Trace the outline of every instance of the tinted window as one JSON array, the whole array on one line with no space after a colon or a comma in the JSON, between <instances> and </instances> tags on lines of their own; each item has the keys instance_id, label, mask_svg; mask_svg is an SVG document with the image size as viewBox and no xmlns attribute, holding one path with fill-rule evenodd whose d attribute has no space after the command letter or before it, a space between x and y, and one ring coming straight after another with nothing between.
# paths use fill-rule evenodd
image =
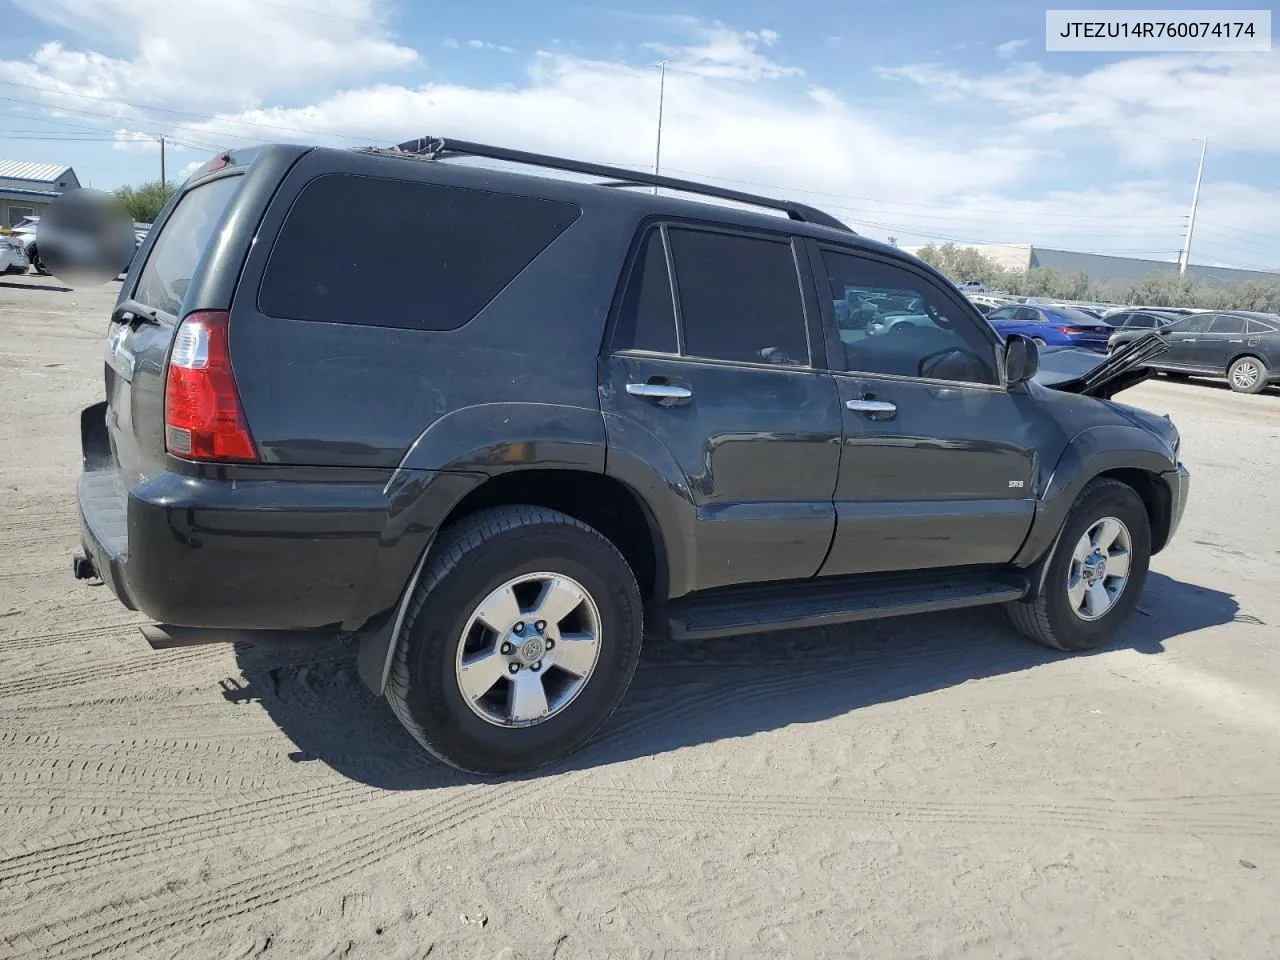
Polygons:
<instances>
[{"instance_id":1,"label":"tinted window","mask_svg":"<svg viewBox=\"0 0 1280 960\"><path fill-rule=\"evenodd\" d=\"M1156 318L1151 315L1142 313L1133 314L1127 325L1130 328L1153 328L1159 325Z\"/></svg>"},{"instance_id":2,"label":"tinted window","mask_svg":"<svg viewBox=\"0 0 1280 960\"><path fill-rule=\"evenodd\" d=\"M1099 322L1096 317L1082 310L1069 307L1055 307L1052 311L1054 317L1062 321L1074 324L1095 325Z\"/></svg>"},{"instance_id":3,"label":"tinted window","mask_svg":"<svg viewBox=\"0 0 1280 960\"><path fill-rule=\"evenodd\" d=\"M1133 325L1129 321L1133 315L1122 312L1110 314L1101 319L1103 322L1110 326L1117 328L1125 327L1127 325Z\"/></svg>"},{"instance_id":4,"label":"tinted window","mask_svg":"<svg viewBox=\"0 0 1280 960\"><path fill-rule=\"evenodd\" d=\"M1044 317L1038 310L1027 307L1019 307L1015 309L1015 319L1024 322L1037 323L1044 322Z\"/></svg>"},{"instance_id":5,"label":"tinted window","mask_svg":"<svg viewBox=\"0 0 1280 960\"><path fill-rule=\"evenodd\" d=\"M1246 326L1246 321L1244 317L1227 315L1221 315L1214 318L1208 331L1215 334L1243 334Z\"/></svg>"},{"instance_id":6,"label":"tinted window","mask_svg":"<svg viewBox=\"0 0 1280 960\"><path fill-rule=\"evenodd\" d=\"M660 231L652 230L647 235L632 269L620 308L614 338L614 349L634 349L677 354L677 345L674 306L665 252Z\"/></svg>"},{"instance_id":7,"label":"tinted window","mask_svg":"<svg viewBox=\"0 0 1280 960\"><path fill-rule=\"evenodd\" d=\"M243 180L240 176L226 176L191 189L180 200L170 215L151 249L134 293L134 300L174 316L180 311L181 302L201 256L221 220L223 211Z\"/></svg>"},{"instance_id":8,"label":"tinted window","mask_svg":"<svg viewBox=\"0 0 1280 960\"><path fill-rule=\"evenodd\" d=\"M1274 332L1277 330L1276 324L1254 319L1249 319L1248 324L1248 333L1253 334L1258 334Z\"/></svg>"},{"instance_id":9,"label":"tinted window","mask_svg":"<svg viewBox=\"0 0 1280 960\"><path fill-rule=\"evenodd\" d=\"M988 320L1014 320L1017 308L1010 307L1002 307L987 313Z\"/></svg>"},{"instance_id":10,"label":"tinted window","mask_svg":"<svg viewBox=\"0 0 1280 960\"><path fill-rule=\"evenodd\" d=\"M1176 324L1172 329L1180 333L1198 333L1206 331L1212 318L1211 314L1201 314L1188 317Z\"/></svg>"},{"instance_id":11,"label":"tinted window","mask_svg":"<svg viewBox=\"0 0 1280 960\"><path fill-rule=\"evenodd\" d=\"M962 308L926 278L904 268L870 259L828 251L822 253L847 368L851 371L970 382L997 383L994 344Z\"/></svg>"},{"instance_id":12,"label":"tinted window","mask_svg":"<svg viewBox=\"0 0 1280 960\"><path fill-rule=\"evenodd\" d=\"M325 175L309 183L294 202L272 250L259 295L259 307L269 315L294 319L428 330L453 330L472 319L581 214L574 204L432 184L345 175ZM360 211L362 225L355 236L334 228L340 217L350 210Z\"/></svg>"},{"instance_id":13,"label":"tinted window","mask_svg":"<svg viewBox=\"0 0 1280 960\"><path fill-rule=\"evenodd\" d=\"M804 313L798 276L790 243L694 230L670 229L669 234L679 296L685 355L727 360L802 365L809 362Z\"/></svg>"}]
</instances>

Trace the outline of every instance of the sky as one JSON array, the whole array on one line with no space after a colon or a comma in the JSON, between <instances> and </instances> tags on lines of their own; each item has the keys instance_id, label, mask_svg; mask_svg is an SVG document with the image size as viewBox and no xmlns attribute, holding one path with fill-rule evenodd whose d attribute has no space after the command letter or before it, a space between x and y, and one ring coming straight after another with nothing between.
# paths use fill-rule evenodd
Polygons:
<instances>
[{"instance_id":1,"label":"sky","mask_svg":"<svg viewBox=\"0 0 1280 960\"><path fill-rule=\"evenodd\" d=\"M357 0L0 0L0 159L69 163L85 185L103 189L159 178L159 136L167 137L167 175L180 178L224 147L282 140L354 147L442 135L652 170L658 117L659 61L667 59L662 130L662 172L790 198L826 209L860 233L900 244L997 241L1173 261L1183 241L1202 137L1210 137L1191 261L1252 269L1280 269L1280 53L1046 53L1044 7L1023 3L910 0L850 0L787 4L754 0L585 4L498 0L458 3Z\"/></svg>"}]
</instances>

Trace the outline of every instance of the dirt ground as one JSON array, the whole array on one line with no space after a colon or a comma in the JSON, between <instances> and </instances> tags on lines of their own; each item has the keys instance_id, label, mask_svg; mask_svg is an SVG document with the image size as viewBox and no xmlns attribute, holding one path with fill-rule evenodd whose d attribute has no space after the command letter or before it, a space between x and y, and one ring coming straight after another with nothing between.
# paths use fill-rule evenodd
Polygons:
<instances>
[{"instance_id":1,"label":"dirt ground","mask_svg":"<svg viewBox=\"0 0 1280 960\"><path fill-rule=\"evenodd\" d=\"M0 279L0 957L20 958L467 957L1100 957L1277 958L1280 942L1280 393L1243 398L1212 382L1143 384L1123 398L1176 418L1195 486L1179 537L1156 561L1141 610L1110 650L1069 658L1022 639L992 610L682 646L651 643L627 700L601 737L567 764L534 778L477 782L430 763L356 678L352 648L338 642L151 652L131 616L107 593L72 581L79 409L101 397L104 324L116 286L77 292L36 276Z\"/></svg>"}]
</instances>

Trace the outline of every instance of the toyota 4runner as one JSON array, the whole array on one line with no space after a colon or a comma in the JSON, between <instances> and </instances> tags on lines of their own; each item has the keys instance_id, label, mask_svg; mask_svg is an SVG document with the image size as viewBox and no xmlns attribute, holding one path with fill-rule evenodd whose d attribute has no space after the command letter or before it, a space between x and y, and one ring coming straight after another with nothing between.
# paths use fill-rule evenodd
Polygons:
<instances>
[{"instance_id":1,"label":"toyota 4runner","mask_svg":"<svg viewBox=\"0 0 1280 960\"><path fill-rule=\"evenodd\" d=\"M386 149L347 150L278 145L221 154L192 176L169 203L132 264L106 331L105 400L82 411L83 472L78 485L84 552L74 560L77 578L103 580L123 604L161 623L143 630L154 647L243 637L247 629L357 632L361 676L432 755L465 770L494 773L531 768L572 751L599 729L626 693L647 625L687 640L1001 603L1022 633L1065 651L1088 651L1108 641L1139 602L1151 557L1171 540L1188 488L1173 424L1109 398L1145 377L1158 337L1127 345L1096 367L1051 376L1026 337L1000 338L948 280L914 257L861 237L818 209L680 180L469 143L426 138ZM357 245L334 237L333 218L355 208L368 226Z\"/></svg>"}]
</instances>

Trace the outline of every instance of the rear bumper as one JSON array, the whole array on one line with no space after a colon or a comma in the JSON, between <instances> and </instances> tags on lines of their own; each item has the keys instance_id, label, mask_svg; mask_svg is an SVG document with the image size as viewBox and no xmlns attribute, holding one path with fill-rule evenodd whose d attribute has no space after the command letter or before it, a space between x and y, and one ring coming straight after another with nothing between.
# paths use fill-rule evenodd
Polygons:
<instances>
[{"instance_id":1,"label":"rear bumper","mask_svg":"<svg viewBox=\"0 0 1280 960\"><path fill-rule=\"evenodd\" d=\"M352 630L394 606L433 529L456 498L441 494L457 489L457 483L432 483L440 474L400 472L394 482L323 482L275 479L288 469L265 468L271 479L230 479L163 472L128 489L110 456L100 404L85 411L81 424L86 466L77 486L84 552L99 577L124 605L170 625L205 628L298 630L340 625Z\"/></svg>"}]
</instances>

